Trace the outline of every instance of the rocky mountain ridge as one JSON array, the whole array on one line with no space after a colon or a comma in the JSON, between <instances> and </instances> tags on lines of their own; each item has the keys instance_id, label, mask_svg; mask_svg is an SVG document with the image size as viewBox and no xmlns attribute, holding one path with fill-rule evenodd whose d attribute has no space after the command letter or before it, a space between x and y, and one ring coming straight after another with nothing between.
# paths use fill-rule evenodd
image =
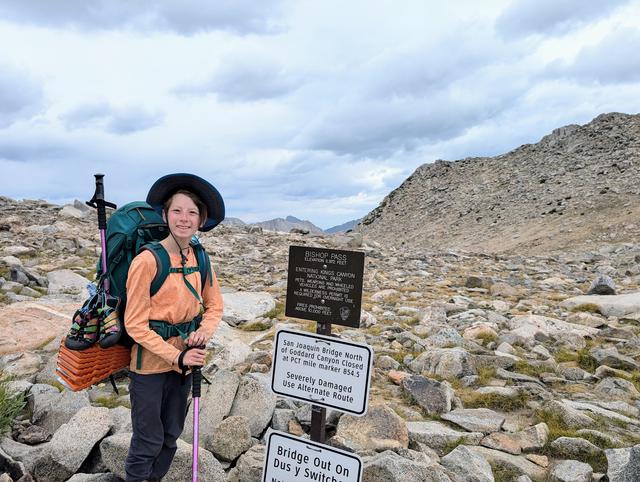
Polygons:
<instances>
[{"instance_id":1,"label":"rocky mountain ridge","mask_svg":"<svg viewBox=\"0 0 640 482\"><path fill-rule=\"evenodd\" d=\"M260 227L266 230L285 233L289 233L292 229L296 229L306 231L309 233L318 234L323 233L322 229L316 226L311 222L307 220L301 220L293 216L288 216L285 218L277 218L265 221L253 223L251 225Z\"/></svg>"},{"instance_id":2,"label":"rocky mountain ridge","mask_svg":"<svg viewBox=\"0 0 640 482\"><path fill-rule=\"evenodd\" d=\"M339 225L334 226L323 231L329 234L341 232L346 232L356 227L362 218L354 220L348 221Z\"/></svg>"},{"instance_id":3,"label":"rocky mountain ridge","mask_svg":"<svg viewBox=\"0 0 640 482\"><path fill-rule=\"evenodd\" d=\"M480 252L543 253L581 246L588 247L604 242L633 242L640 233L640 188L637 182L640 171L640 115L611 113L600 115L587 125L570 125L556 129L537 143L524 145L508 153L494 157L470 158L452 162L439 160L420 167L363 219L358 229L369 238L391 245L400 245L434 249L465 249Z\"/></svg>"}]
</instances>

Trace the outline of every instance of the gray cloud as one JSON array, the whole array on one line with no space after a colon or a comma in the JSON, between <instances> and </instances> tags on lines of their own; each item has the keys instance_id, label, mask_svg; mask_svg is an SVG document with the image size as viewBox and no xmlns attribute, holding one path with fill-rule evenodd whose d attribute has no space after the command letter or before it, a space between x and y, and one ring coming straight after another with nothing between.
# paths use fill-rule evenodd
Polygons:
<instances>
[{"instance_id":1,"label":"gray cloud","mask_svg":"<svg viewBox=\"0 0 640 482\"><path fill-rule=\"evenodd\" d=\"M164 119L164 115L160 112L150 111L140 107L132 106L117 108L112 107L109 103L103 102L96 102L98 103L87 104L81 106L68 112L61 117L66 127L71 130L85 128L99 128L111 133L121 135L129 134L145 130L160 125Z\"/></svg>"},{"instance_id":2,"label":"gray cloud","mask_svg":"<svg viewBox=\"0 0 640 482\"><path fill-rule=\"evenodd\" d=\"M68 129L76 129L88 127L102 121L111 115L111 108L107 102L95 102L97 103L86 104L78 107L66 113L62 117L62 119Z\"/></svg>"},{"instance_id":3,"label":"gray cloud","mask_svg":"<svg viewBox=\"0 0 640 482\"><path fill-rule=\"evenodd\" d=\"M468 129L491 118L512 107L531 85L528 76L534 67L527 65L528 46L517 43L503 41L495 37L493 29L484 25L470 24L453 34L447 34L432 40L386 49L335 79L331 85L321 84L322 95L316 94L316 105L306 106L312 116L296 135L291 144L295 148L325 150L340 154L380 158L388 158L396 153L413 151L426 143L440 142L458 137ZM316 88L316 83L302 89L301 96L314 102L312 89ZM331 97L331 103L322 101Z\"/></svg>"},{"instance_id":4,"label":"gray cloud","mask_svg":"<svg viewBox=\"0 0 640 482\"><path fill-rule=\"evenodd\" d=\"M201 84L180 86L173 90L178 95L199 95L216 94L219 100L227 102L247 102L274 99L287 95L298 89L303 83L302 76L291 74L284 67L258 59L251 59L246 61L225 61L221 63L222 67L214 73L211 79Z\"/></svg>"},{"instance_id":5,"label":"gray cloud","mask_svg":"<svg viewBox=\"0 0 640 482\"><path fill-rule=\"evenodd\" d=\"M38 113L43 109L44 98L42 87L26 74L6 65L0 65L0 129L8 126L21 119L28 119Z\"/></svg>"},{"instance_id":6,"label":"gray cloud","mask_svg":"<svg viewBox=\"0 0 640 482\"><path fill-rule=\"evenodd\" d=\"M618 7L628 2L628 0L609 0L605 2L594 0L514 0L501 14L497 19L495 25L496 30L503 36L507 38L524 37L535 34L561 35L583 24L606 16Z\"/></svg>"},{"instance_id":7,"label":"gray cloud","mask_svg":"<svg viewBox=\"0 0 640 482\"><path fill-rule=\"evenodd\" d=\"M153 2L120 0L66 0L62 2L54 2L47 0L22 0L17 2L7 1L0 3L0 17L11 21L60 28L99 29L97 30L126 28L148 31L172 31L186 36L213 30L223 30L241 34L268 34L280 31L282 27L279 20L282 13L281 0L262 0L258 2L250 0L219 0L204 2L197 0L157 0Z\"/></svg>"},{"instance_id":8,"label":"gray cloud","mask_svg":"<svg viewBox=\"0 0 640 482\"><path fill-rule=\"evenodd\" d=\"M400 50L389 49L371 61L367 67L368 95L377 97L422 96L431 94L434 90L443 89L452 82L500 59L504 62L520 58L524 54L517 46L506 45L483 32L473 28L473 32L456 33L446 36L433 45L425 46L419 45L410 49Z\"/></svg>"},{"instance_id":9,"label":"gray cloud","mask_svg":"<svg viewBox=\"0 0 640 482\"><path fill-rule=\"evenodd\" d=\"M381 98L377 96L365 97L351 93L323 112L301 132L293 142L293 146L371 157L388 157L398 151L411 151L426 143L437 142L457 137L473 126L497 115L505 109L509 109L526 90L528 86L527 82L516 78L506 82L500 69L483 69L469 71L458 79L441 88L400 96Z\"/></svg>"},{"instance_id":10,"label":"gray cloud","mask_svg":"<svg viewBox=\"0 0 640 482\"><path fill-rule=\"evenodd\" d=\"M597 44L588 46L582 49L572 62L556 62L546 70L545 75L553 77L563 77L582 82L590 83L609 84L623 83L640 81L640 36L640 32L636 29L622 29L611 33Z\"/></svg>"},{"instance_id":11,"label":"gray cloud","mask_svg":"<svg viewBox=\"0 0 640 482\"><path fill-rule=\"evenodd\" d=\"M106 127L108 131L117 134L128 134L148 129L161 124L164 118L163 114L156 112L151 112L138 107L128 107L115 112L108 122Z\"/></svg>"},{"instance_id":12,"label":"gray cloud","mask_svg":"<svg viewBox=\"0 0 640 482\"><path fill-rule=\"evenodd\" d=\"M65 159L74 154L75 149L67 143L59 140L38 138L30 138L26 143L24 139L15 139L8 137L4 137L0 139L0 160L14 161L19 162L29 162L35 160Z\"/></svg>"}]
</instances>

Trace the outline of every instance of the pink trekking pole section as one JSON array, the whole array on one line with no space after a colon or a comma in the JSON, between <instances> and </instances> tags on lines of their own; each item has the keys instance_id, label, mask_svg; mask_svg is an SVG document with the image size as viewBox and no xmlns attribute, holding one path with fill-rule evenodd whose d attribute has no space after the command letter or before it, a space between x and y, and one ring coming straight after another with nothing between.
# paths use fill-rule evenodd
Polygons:
<instances>
[{"instance_id":1,"label":"pink trekking pole section","mask_svg":"<svg viewBox=\"0 0 640 482\"><path fill-rule=\"evenodd\" d=\"M199 401L201 394L201 384L202 376L200 366L192 367L192 388L193 410L194 410L193 417L193 432L192 475L192 482L198 482L198 458L199 436Z\"/></svg>"}]
</instances>

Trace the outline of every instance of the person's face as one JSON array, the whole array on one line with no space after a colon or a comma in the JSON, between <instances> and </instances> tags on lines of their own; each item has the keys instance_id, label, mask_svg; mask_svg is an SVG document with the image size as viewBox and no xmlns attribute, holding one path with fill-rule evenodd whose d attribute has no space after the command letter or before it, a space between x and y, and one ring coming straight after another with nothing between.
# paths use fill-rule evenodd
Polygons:
<instances>
[{"instance_id":1,"label":"person's face","mask_svg":"<svg viewBox=\"0 0 640 482\"><path fill-rule=\"evenodd\" d=\"M183 194L176 194L173 197L169 208L164 216L170 230L178 240L187 241L195 234L200 225L200 221L199 210L193 201L187 196Z\"/></svg>"}]
</instances>

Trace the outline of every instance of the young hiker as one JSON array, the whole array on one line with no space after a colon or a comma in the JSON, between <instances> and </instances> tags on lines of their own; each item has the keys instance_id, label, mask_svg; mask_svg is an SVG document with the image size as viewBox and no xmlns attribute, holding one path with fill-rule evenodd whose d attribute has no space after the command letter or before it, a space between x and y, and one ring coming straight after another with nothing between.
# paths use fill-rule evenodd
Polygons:
<instances>
[{"instance_id":1,"label":"young hiker","mask_svg":"<svg viewBox=\"0 0 640 482\"><path fill-rule=\"evenodd\" d=\"M172 174L159 179L152 187L146 201L157 210L161 210L170 232L160 243L169 255L172 270L158 292L151 297L150 287L159 265L154 252L146 249L135 257L130 267L127 282L126 330L135 342L131 353L130 376L130 392L133 433L125 465L127 482L158 481L168 472L176 451L176 441L182 432L187 410L187 400L191 385L191 375L184 376L182 367L204 365L206 353L204 347L220 323L223 307L218 282L210 265L204 284L200 272L193 267L199 267L195 247L189 243L197 230L209 231L224 218L224 205L218 191L205 180L191 174Z\"/></svg>"}]
</instances>

